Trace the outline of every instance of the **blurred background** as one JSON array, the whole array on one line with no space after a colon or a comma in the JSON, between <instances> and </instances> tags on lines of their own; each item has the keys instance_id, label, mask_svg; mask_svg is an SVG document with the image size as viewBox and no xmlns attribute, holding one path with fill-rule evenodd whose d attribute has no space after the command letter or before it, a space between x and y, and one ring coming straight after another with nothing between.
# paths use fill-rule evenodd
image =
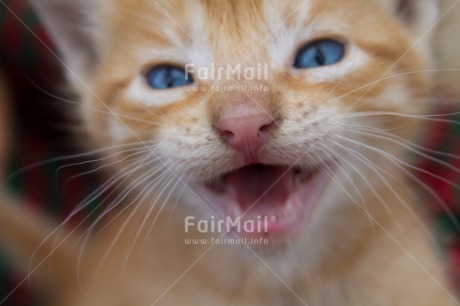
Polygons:
<instances>
[{"instance_id":1,"label":"blurred background","mask_svg":"<svg viewBox=\"0 0 460 306\"><path fill-rule=\"evenodd\" d=\"M8 152L5 184L9 193L24 199L24 203L39 214L50 216L58 222L64 219L72 210L79 203L95 189L103 179L99 172L92 172L95 163L81 163L92 158L61 158L82 153L74 132L78 130L78 120L75 115L78 103L66 87L58 61L54 54L52 43L26 0L0 0L0 77L4 88L0 89L0 166L3 153ZM460 105L460 71L460 38L460 4L443 18L435 37L436 55L441 71L437 79L441 81L436 95L442 105L447 101ZM0 246L0 305L22 306L41 305L38 293L30 290L22 275L16 274L11 268L10 260ZM442 207L432 207L431 201L427 201L426 206L436 219L435 228L445 259L451 262L451 272L453 280L459 289L460 271L460 238L450 214ZM448 107L437 112L452 113L447 120L433 125L432 135L426 135L427 146L460 156L460 124L452 124L451 120L460 122L459 109ZM442 181L419 173L420 178L433 189L448 205L450 211L460 220L460 191ZM424 169L454 182L460 182L459 173L440 168L438 164L422 159L419 164ZM69 226L80 222L97 207L99 203L95 203L73 219ZM1 132L8 126L9 149L3 146ZM457 0L441 0L442 12L446 12ZM459 159L443 156L443 160L459 168ZM4 97L8 91L9 98Z\"/></svg>"},{"instance_id":2,"label":"blurred background","mask_svg":"<svg viewBox=\"0 0 460 306\"><path fill-rule=\"evenodd\" d=\"M78 104L65 85L57 58L53 54L53 45L32 9L26 0L0 0L0 77L2 81L0 96L0 130L8 127L9 150L1 146L2 138L0 131L0 158L8 151L5 183L9 193L24 199L25 204L38 213L45 213L58 221L63 220L77 204L85 198L97 185L99 179L96 174L82 174L90 171L92 167L84 165L68 166L84 161L80 158L69 158L58 160L62 157L81 153L81 149L74 137L74 131L79 126L75 115ZM20 284L24 279L24 275L18 275L11 269L10 260L0 246L0 305L22 306L40 305L38 293L29 290L27 282ZM75 224L83 219L85 214L93 210L89 206L87 211L73 218L71 224Z\"/></svg>"}]
</instances>

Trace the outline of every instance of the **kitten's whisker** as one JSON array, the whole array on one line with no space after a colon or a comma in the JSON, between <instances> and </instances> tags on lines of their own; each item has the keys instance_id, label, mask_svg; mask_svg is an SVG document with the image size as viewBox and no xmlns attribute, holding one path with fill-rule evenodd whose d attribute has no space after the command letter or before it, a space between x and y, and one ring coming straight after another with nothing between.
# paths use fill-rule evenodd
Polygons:
<instances>
[{"instance_id":1,"label":"kitten's whisker","mask_svg":"<svg viewBox=\"0 0 460 306\"><path fill-rule=\"evenodd\" d=\"M161 198L162 190L167 188L170 183L175 177L171 175L166 180L165 178L163 186L160 186L160 193L156 194L152 200L150 206L143 219L129 248L124 260L123 267L127 264L127 261L133 250L143 230L148 219L152 214L154 209L157 205L157 201ZM145 236L146 238L150 235L150 231L156 223L157 218L161 213L163 208L168 202L171 195L175 188L181 181L177 180L176 181L175 185L171 188L169 193L167 197L163 201L163 203L159 210L157 211L154 219L151 223L151 227L150 228ZM143 249L145 241L140 248ZM144 204L144 201L140 202Z\"/></svg>"},{"instance_id":2,"label":"kitten's whisker","mask_svg":"<svg viewBox=\"0 0 460 306\"><path fill-rule=\"evenodd\" d=\"M119 226L116 234L105 251L103 252L101 257L99 258L98 263L94 272L94 275L98 275L111 252L112 252L116 244L120 239L122 234L126 228L128 224L132 219L139 207L140 202L136 201L140 198L143 199L149 194L145 191L151 190L151 186L155 184L154 182L150 182L138 193L136 197L127 204L120 210L116 217L115 217L109 222L114 222L114 219L125 213L134 205L134 209L127 216L123 223ZM121 202L117 203L121 205ZM86 236L89 237L89 234Z\"/></svg>"},{"instance_id":3,"label":"kitten's whisker","mask_svg":"<svg viewBox=\"0 0 460 306\"><path fill-rule=\"evenodd\" d=\"M160 179L161 176L159 175L152 181L147 184L129 204L123 206L126 206L118 212L119 213L111 219L109 223L115 222L113 221L123 214L134 205L135 207L131 212L123 223L118 227L118 231L107 249L101 258L96 270L95 274L98 274L103 264L112 251L116 244L120 239L122 234L140 207L144 202L146 197L150 194L149 191L156 187L157 184L163 182ZM155 174L149 174L142 180L144 181L150 178L155 176ZM135 189L135 185L127 194ZM99 231L101 232L104 228ZM143 183L139 182L138 184Z\"/></svg>"},{"instance_id":4,"label":"kitten's whisker","mask_svg":"<svg viewBox=\"0 0 460 306\"><path fill-rule=\"evenodd\" d=\"M95 110L97 112L102 113L106 113L109 115L115 115L117 119L118 118L123 118L129 120L135 121L136 122L148 124L148 125L156 127L167 127L176 126L176 124L172 122L164 122L165 118L161 118L162 122L157 122L149 120L141 119L141 118L128 115L125 114L112 111L111 112L107 112ZM140 138L138 142L142 142ZM128 130L130 130L129 127ZM136 138L138 138L137 135Z\"/></svg>"},{"instance_id":5,"label":"kitten's whisker","mask_svg":"<svg viewBox=\"0 0 460 306\"><path fill-rule=\"evenodd\" d=\"M73 159L77 159L90 156L94 156L105 152L120 148L128 147L132 147L139 146L139 142L130 142L132 143L121 144L107 147L81 153L74 154L65 156L61 156L52 158L42 161L36 162L26 166L20 168L20 169L16 170L10 174L4 181L11 180L24 173L35 168L47 165L47 164L65 161Z\"/></svg>"},{"instance_id":6,"label":"kitten's whisker","mask_svg":"<svg viewBox=\"0 0 460 306\"><path fill-rule=\"evenodd\" d=\"M54 245L47 255L40 259L38 263L32 266L32 262L41 248L45 246L45 243L53 237L57 238L60 234L64 227L78 212L82 210L91 203L84 200L77 206L81 206L73 210L69 216L52 230L50 232L39 244L31 255L29 262L27 275L24 281L28 279L30 283L30 276L42 266L68 239L73 238L74 234L78 231L79 227L82 225L91 217L92 213L86 215L84 219L78 224L70 230L66 231L66 234L64 238L59 239L59 243L55 241ZM97 193L101 194L105 189L110 187L110 184L106 184L109 185L103 188L104 184L96 189L97 190L90 195L85 199L93 196L93 194ZM54 235L58 235L57 237Z\"/></svg>"},{"instance_id":7,"label":"kitten's whisker","mask_svg":"<svg viewBox=\"0 0 460 306\"><path fill-rule=\"evenodd\" d=\"M79 242L80 250L77 261L77 279L80 278L78 273L81 269L83 256L83 253L90 238L92 232L96 226L102 219L101 214L107 215L109 210L110 211L114 209L123 201L121 200L127 197L128 192L119 192L114 200L113 199L111 204L105 208L104 212L98 215L95 221L93 221L91 226L84 231L81 235L79 240L82 240L82 242ZM107 200L111 198L115 191L113 190L102 200L100 202L96 208L91 212L91 215ZM126 181L130 180L129 173L126 175L124 175L124 179L118 182L118 185L114 188L117 189L122 186L127 184ZM133 183L136 184L136 181Z\"/></svg>"},{"instance_id":8,"label":"kitten's whisker","mask_svg":"<svg viewBox=\"0 0 460 306\"><path fill-rule=\"evenodd\" d=\"M160 215L166 206L168 202L168 201L176 187L179 183L183 183L184 189L187 184L181 180L178 180L174 183L173 188L171 188L168 194L159 209L151 223L149 228L146 233L142 244L142 248L144 248L148 238L150 235ZM173 179L173 177L171 177L171 178L167 184L163 186L157 196L158 199L161 198L162 194L171 183L171 179ZM149 215L151 212L151 210L149 210Z\"/></svg>"},{"instance_id":9,"label":"kitten's whisker","mask_svg":"<svg viewBox=\"0 0 460 306\"><path fill-rule=\"evenodd\" d=\"M332 169L331 169L329 165L325 164L324 166L324 170L327 175L328 175L332 182L334 182L337 187L349 198L352 203L362 210L365 215L366 213L366 215L370 221L371 226L373 227L373 225L376 221L375 219L365 206L366 206L366 202L361 203L353 196L351 194L342 184L336 177L336 172Z\"/></svg>"},{"instance_id":10,"label":"kitten's whisker","mask_svg":"<svg viewBox=\"0 0 460 306\"><path fill-rule=\"evenodd\" d=\"M369 189L385 209L391 218L393 219L396 226L403 233L407 235L407 232L402 225L398 220L395 215L391 208L382 197L380 193L378 192L374 186L364 174L352 163L346 159L341 156L340 159L346 163L350 167L351 167L354 172L365 182ZM399 202L405 203L394 189L382 175L379 171L378 171L370 164L364 159L357 158L357 156L354 157L358 160L362 162L366 165L383 181L385 185L396 197ZM349 149L345 151L350 152ZM340 147L344 148L343 146Z\"/></svg>"},{"instance_id":11,"label":"kitten's whisker","mask_svg":"<svg viewBox=\"0 0 460 306\"><path fill-rule=\"evenodd\" d=\"M460 124L460 122L455 120L447 119L441 119L436 117L446 117L451 116L460 115L460 112L456 112L439 114L430 114L420 115L401 113L389 111L371 111L367 112L358 112L348 113L343 117L346 118L367 117L380 116L395 116L412 119L417 119L424 120L432 122L446 123L456 125Z\"/></svg>"},{"instance_id":12,"label":"kitten's whisker","mask_svg":"<svg viewBox=\"0 0 460 306\"><path fill-rule=\"evenodd\" d=\"M110 188L114 188L115 184L117 184L116 189L126 184L129 179L131 174L138 170L138 169L142 163L138 163L140 164L134 168L129 169L132 165L128 165L124 167L118 171L113 175L105 182L86 198L81 202L85 205L78 204L72 212L72 214L78 213L82 208L94 201L99 197L107 192ZM105 201L111 197L115 190L112 190L108 195L104 197L98 205L91 211L90 215L96 212L97 209L99 209ZM123 196L123 193L118 193L117 199ZM110 206L105 209L108 209L112 206L108 205ZM130 170L125 171L126 168Z\"/></svg>"},{"instance_id":13,"label":"kitten's whisker","mask_svg":"<svg viewBox=\"0 0 460 306\"><path fill-rule=\"evenodd\" d=\"M324 145L321 145L321 146L325 152L326 150L328 155L329 154L335 158L330 159L335 165L337 167L335 171L339 171L338 167L339 168L344 168L342 164L343 163L338 162L337 160L344 162L345 162L345 160L341 155L334 152ZM362 204L362 205L366 205L366 201L365 201L361 191L353 180L348 172L349 171L343 171L344 174L347 179L350 183L354 190L356 195L357 195L358 199ZM372 219L368 218L371 225L373 228L373 224ZM357 201L354 197L351 202ZM332 171L329 166L329 171Z\"/></svg>"},{"instance_id":14,"label":"kitten's whisker","mask_svg":"<svg viewBox=\"0 0 460 306\"><path fill-rule=\"evenodd\" d=\"M103 186L108 184L112 185L118 181L120 186L126 183L124 182L129 179L129 176L137 171L143 166L144 162L148 157L145 157L141 160L140 158L130 162L119 169L115 171L115 173L109 178L104 182ZM99 194L94 197L89 199L91 201L95 200L100 194ZM87 199L91 196L92 195L90 195ZM77 208L79 208L78 205Z\"/></svg>"},{"instance_id":15,"label":"kitten's whisker","mask_svg":"<svg viewBox=\"0 0 460 306\"><path fill-rule=\"evenodd\" d=\"M404 148L411 152L421 156L426 159L436 163L437 164L441 165L453 171L458 174L460 174L460 169L457 168L449 163L438 158L434 157L422 152L422 151L409 145L410 144L405 144L404 142L397 140L391 138L386 136L381 136L379 135L366 132L362 132L355 130L353 130L354 133L371 137L377 138L379 139L388 141L393 143L399 145ZM458 156L457 159L459 158Z\"/></svg>"},{"instance_id":16,"label":"kitten's whisker","mask_svg":"<svg viewBox=\"0 0 460 306\"><path fill-rule=\"evenodd\" d=\"M378 153L384 157L395 165L401 170L410 178L418 184L432 196L435 200L444 210L452 221L458 231L460 232L460 222L456 219L455 215L449 207L443 200L434 190L408 170L406 167L408 167L412 169L426 174L442 181L457 189L459 189L457 185L450 181L444 178L437 175L431 173L425 170L411 165L403 161L384 151L379 149L347 138L342 136L338 136L341 138L356 145L361 146L373 152Z\"/></svg>"},{"instance_id":17,"label":"kitten's whisker","mask_svg":"<svg viewBox=\"0 0 460 306\"><path fill-rule=\"evenodd\" d=\"M168 217L166 221L166 225L170 220L174 214L174 212L182 195L187 188L187 187L192 179L192 174L190 174L185 180L183 187L176 197L176 199L170 212Z\"/></svg>"},{"instance_id":18,"label":"kitten's whisker","mask_svg":"<svg viewBox=\"0 0 460 306\"><path fill-rule=\"evenodd\" d=\"M363 143L358 142L353 140L339 135L338 137L362 146L364 146L369 149L376 150L387 156L392 158L401 164L407 167L422 173L426 174L443 182L458 190L460 190L460 186L457 185L453 182L443 177L430 172L426 170L410 164L407 162L401 160L389 153L378 148L366 145Z\"/></svg>"},{"instance_id":19,"label":"kitten's whisker","mask_svg":"<svg viewBox=\"0 0 460 306\"><path fill-rule=\"evenodd\" d=\"M351 148L346 147L337 142L331 141L336 145L341 147L348 152L358 160L363 161L372 171L378 175L378 176L389 190L393 193L396 198L411 215L416 221L418 223L433 246L436 246L436 240L429 229L420 217L409 204L405 201L388 181L382 174L383 173L388 177L398 182L390 173L381 167L359 152Z\"/></svg>"},{"instance_id":20,"label":"kitten's whisker","mask_svg":"<svg viewBox=\"0 0 460 306\"><path fill-rule=\"evenodd\" d=\"M353 124L349 123L341 122L341 125L345 127L349 127L353 129L363 130L368 131L375 131L377 132L384 131L388 132L398 130L401 128L397 127L387 128L381 127L377 127L373 125L357 124Z\"/></svg>"},{"instance_id":21,"label":"kitten's whisker","mask_svg":"<svg viewBox=\"0 0 460 306\"><path fill-rule=\"evenodd\" d=\"M63 230L63 228L68 222L89 205L98 197L111 187L111 186L116 180L124 175L118 176L118 174L115 174L111 177L117 177L117 179L110 179L100 186L79 203L65 219L50 232L48 236L44 238L42 242L37 246L36 251L32 254L30 262L31 263L37 252L44 244L44 243L59 231ZM74 227L70 234L67 236L71 237L76 230L87 220L92 216L89 213L78 225ZM31 271L31 266L29 266L29 271Z\"/></svg>"},{"instance_id":22,"label":"kitten's whisker","mask_svg":"<svg viewBox=\"0 0 460 306\"><path fill-rule=\"evenodd\" d=\"M339 188L365 213L379 229L381 229L385 235L391 239L410 259L420 267L420 269L430 277L436 285L447 292L447 290L440 284L438 282L431 273L424 268L414 256L411 252L410 252L402 245L398 241L376 218L364 207L350 195L348 191L339 184L332 174L330 176L332 181L334 181ZM326 169L331 169L326 165ZM454 296L452 299L455 300Z\"/></svg>"},{"instance_id":23,"label":"kitten's whisker","mask_svg":"<svg viewBox=\"0 0 460 306\"><path fill-rule=\"evenodd\" d=\"M145 120L135 117L127 115L126 114L113 111L106 111L98 109L94 107L89 108L97 113L113 115L115 114L119 117L135 120L137 121L154 125L162 126L161 124L154 122ZM59 101L67 103L80 105L84 103L77 100L72 100L62 97L56 95L48 91L31 80L30 81L33 86L43 93L52 98ZM143 110L160 119L163 121L167 120L159 116L146 108L142 108ZM174 122L168 120L170 125L174 125ZM168 126L166 123L164 126Z\"/></svg>"},{"instance_id":24,"label":"kitten's whisker","mask_svg":"<svg viewBox=\"0 0 460 306\"><path fill-rule=\"evenodd\" d=\"M351 203L359 208L364 211L368 222L371 227L372 230L375 230L375 223L373 218L371 212L369 212L369 205L367 201L365 201L361 191L358 189L357 191L359 196L358 200L355 197L351 198ZM345 173L349 180L352 180L350 173L349 175L343 166L342 167L344 173ZM354 187L356 191L357 187L355 182L351 181L351 183ZM338 155L338 160L340 160L344 161L343 157L339 156ZM348 198L350 198L351 191L348 195L347 193ZM344 187L341 187L342 191L344 190ZM362 203L359 206L358 203ZM361 200L361 202L357 201Z\"/></svg>"},{"instance_id":25,"label":"kitten's whisker","mask_svg":"<svg viewBox=\"0 0 460 306\"><path fill-rule=\"evenodd\" d=\"M365 89L368 87L372 88L379 83L385 81L393 79L393 78L402 77L414 74L422 73L445 72L460 71L460 69L450 68L446 68L448 69L433 69L417 70L400 73L397 74L384 77L385 73L381 77L377 79L362 85L342 95L337 97L336 99L341 99ZM367 90L363 97L366 95L369 90ZM385 72L388 73L389 71Z\"/></svg>"},{"instance_id":26,"label":"kitten's whisker","mask_svg":"<svg viewBox=\"0 0 460 306\"><path fill-rule=\"evenodd\" d=\"M118 151L109 155L105 155L104 157L96 158L79 162L68 164L58 167L58 168L55 173L55 176L59 176L59 172L63 171L64 169L77 166L81 166L93 163L100 163L108 159L111 159L119 155L134 151L134 152L139 153L145 152L148 151L144 148L134 148L130 149Z\"/></svg>"},{"instance_id":27,"label":"kitten's whisker","mask_svg":"<svg viewBox=\"0 0 460 306\"><path fill-rule=\"evenodd\" d=\"M407 145L422 151L432 154L447 157L456 160L460 160L460 156L456 155L457 154L448 153L444 151L436 150L422 146L416 143L410 141L400 136L375 128L376 129L370 129L370 130L379 134L382 134L386 136L391 138L392 137L402 142ZM366 126L362 126L362 130L368 131ZM353 129L352 129L347 130L352 132L355 130ZM369 134L370 137L373 134ZM344 124L346 125L344 126L350 126L348 125ZM359 127L354 127L357 128Z\"/></svg>"},{"instance_id":28,"label":"kitten's whisker","mask_svg":"<svg viewBox=\"0 0 460 306\"><path fill-rule=\"evenodd\" d=\"M133 153L120 159L107 164L103 164L93 169L77 174L71 176L71 177L67 178L64 184L64 185L68 185L71 181L80 177L90 174L95 173L105 168L106 168L122 163L120 162L132 161L134 162L139 160L142 159L142 155L143 155L148 151L144 149L143 150L139 152ZM141 157L137 157L133 159L134 156L139 156L137 155L141 155Z\"/></svg>"},{"instance_id":29,"label":"kitten's whisker","mask_svg":"<svg viewBox=\"0 0 460 306\"><path fill-rule=\"evenodd\" d=\"M156 178L151 182L148 183L148 185L153 183L159 180L160 177L155 177L158 173L165 172L164 168L167 167L163 165L156 169L155 169L153 173L151 172L144 173L141 177L136 179L128 185L130 185L129 189L122 192L114 203L111 204L102 214L98 216L98 218L90 229L92 228L110 213L121 203L129 196L131 192L135 191L137 187L144 183L148 180L154 177ZM104 226L99 229L99 233L103 231L113 222L121 215L120 211L118 214L113 217L110 221L105 222Z\"/></svg>"}]
</instances>

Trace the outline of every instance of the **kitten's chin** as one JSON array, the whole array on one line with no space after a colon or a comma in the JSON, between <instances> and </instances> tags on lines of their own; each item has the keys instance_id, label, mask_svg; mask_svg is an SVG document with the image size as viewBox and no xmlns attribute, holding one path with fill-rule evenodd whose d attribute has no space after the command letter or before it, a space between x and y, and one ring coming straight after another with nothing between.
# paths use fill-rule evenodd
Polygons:
<instances>
[{"instance_id":1,"label":"kitten's chin","mask_svg":"<svg viewBox=\"0 0 460 306\"><path fill-rule=\"evenodd\" d=\"M330 181L329 176L324 167L318 166L306 169L298 167L275 166L269 165L257 164L243 167L196 186L196 190L198 194L220 220L222 225L221 229L227 230L229 234L242 238L263 238L272 241L281 241L286 240L299 233L304 228L308 221L313 207Z\"/></svg>"}]
</instances>

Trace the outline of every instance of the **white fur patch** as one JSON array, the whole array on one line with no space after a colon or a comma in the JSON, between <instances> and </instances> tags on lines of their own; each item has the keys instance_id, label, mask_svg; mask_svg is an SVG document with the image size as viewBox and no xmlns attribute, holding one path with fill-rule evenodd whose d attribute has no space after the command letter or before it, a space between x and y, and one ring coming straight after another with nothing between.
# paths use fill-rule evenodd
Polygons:
<instances>
[{"instance_id":1,"label":"white fur patch","mask_svg":"<svg viewBox=\"0 0 460 306\"><path fill-rule=\"evenodd\" d=\"M367 99L367 103L372 103L377 107L381 107L385 108L390 107L395 107L399 109L404 109L404 113L408 113L408 114L416 112L420 105L420 103L407 103L413 98L409 88L407 84L402 80L397 78L395 79L399 81L394 81L391 86L386 87L384 91L377 97L372 99ZM414 107L414 109L411 108Z\"/></svg>"},{"instance_id":2,"label":"white fur patch","mask_svg":"<svg viewBox=\"0 0 460 306\"><path fill-rule=\"evenodd\" d=\"M293 54L303 42L301 37L306 34L310 33L312 29L302 25L312 17L309 16L310 10L310 5L307 1L303 1L297 6L295 11L290 12L286 11L284 15L280 15L280 12L275 10L273 5L267 4L266 11L267 20L270 20L271 27L269 33L269 42L270 40L269 50L272 62L273 65L282 69L286 64L290 65L293 61ZM294 18L295 22L291 26L287 23L289 18Z\"/></svg>"},{"instance_id":3,"label":"white fur patch","mask_svg":"<svg viewBox=\"0 0 460 306\"><path fill-rule=\"evenodd\" d=\"M132 131L127 128L122 122L122 118L118 118L113 116L111 120L107 121L109 122L109 135L113 141L117 142L121 142L127 139L128 139L134 135Z\"/></svg>"}]
</instances>

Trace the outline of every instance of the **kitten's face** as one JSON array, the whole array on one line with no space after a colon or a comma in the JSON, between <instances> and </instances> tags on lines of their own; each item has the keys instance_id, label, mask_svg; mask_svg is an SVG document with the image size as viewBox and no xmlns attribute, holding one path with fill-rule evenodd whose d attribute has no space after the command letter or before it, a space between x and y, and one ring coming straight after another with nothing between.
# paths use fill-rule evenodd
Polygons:
<instances>
[{"instance_id":1,"label":"kitten's face","mask_svg":"<svg viewBox=\"0 0 460 306\"><path fill-rule=\"evenodd\" d=\"M374 179L368 163L386 167L390 162L367 146L377 147L397 157L400 153L392 143L367 135L374 128L408 138L414 133L415 125L399 116L369 116L369 112L389 112L415 114L423 112L423 98L429 88L426 74L411 72L425 69L424 49L419 45L411 46L415 40L397 17L376 1L362 0L335 1L331 0L277 1L151 1L111 0L108 14L101 13L100 19L108 22L99 41L101 65L97 69L91 93L85 93L85 115L93 132L104 145L134 144L140 151L129 151L118 155L120 168L126 173L132 169L137 174L130 179L141 187L147 203L156 198L179 198L179 205L192 205L198 214L255 219L259 216L269 216L268 236L283 239L297 235L309 235L308 227L313 218L324 218L319 207L341 207L352 202L346 192L357 195L351 186L365 175L372 184ZM218 75L217 67L239 67L242 71L252 67L256 76L243 77ZM187 66L190 73L186 80L182 70ZM267 235L258 231L241 235ZM240 91L231 91L228 86L238 87ZM367 166L362 156L369 158ZM370 188L361 184L361 190ZM128 147L119 146L120 152Z\"/></svg>"}]
</instances>

